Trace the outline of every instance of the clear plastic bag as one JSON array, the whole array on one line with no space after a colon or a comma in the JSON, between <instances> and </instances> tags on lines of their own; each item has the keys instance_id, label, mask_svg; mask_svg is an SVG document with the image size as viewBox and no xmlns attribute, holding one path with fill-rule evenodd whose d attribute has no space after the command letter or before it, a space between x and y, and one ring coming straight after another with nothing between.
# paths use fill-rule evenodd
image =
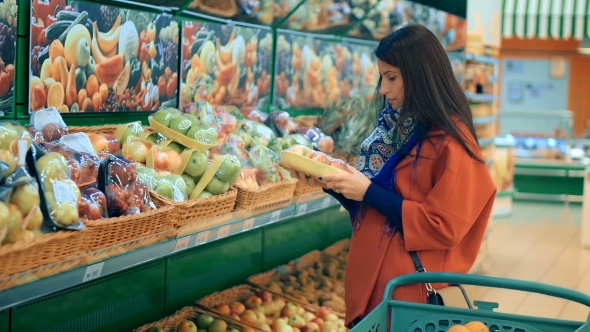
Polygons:
<instances>
[{"instance_id":1,"label":"clear plastic bag","mask_svg":"<svg viewBox=\"0 0 590 332\"><path fill-rule=\"evenodd\" d=\"M84 224L81 221L78 212L78 202L81 196L81 193L77 185L70 177L70 168L66 159L63 155L57 152L47 152L35 145L27 154L27 165L32 174L36 177L40 186L41 208L46 220L50 221L49 225L53 228L61 228L73 230L80 230L84 228Z\"/></svg>"},{"instance_id":2,"label":"clear plastic bag","mask_svg":"<svg viewBox=\"0 0 590 332\"><path fill-rule=\"evenodd\" d=\"M4 183L0 189L0 214L2 217L0 220L0 244L7 244L13 243L42 234L42 229L44 218L40 206L41 204L38 185L35 179L26 173L25 169L21 167L15 172L10 181Z\"/></svg>"},{"instance_id":3,"label":"clear plastic bag","mask_svg":"<svg viewBox=\"0 0 590 332\"><path fill-rule=\"evenodd\" d=\"M267 125L252 121L246 119L242 124L241 128L249 134L252 138L252 145L257 145L267 147L271 140L276 137L276 136L272 129L267 126Z\"/></svg>"},{"instance_id":4,"label":"clear plastic bag","mask_svg":"<svg viewBox=\"0 0 590 332\"><path fill-rule=\"evenodd\" d=\"M253 147L250 151L250 161L253 167L259 170L257 180L258 184L262 186L263 185L269 183L275 183L280 181L279 175L275 166L279 161L279 157L277 153L263 146L258 145Z\"/></svg>"},{"instance_id":5,"label":"clear plastic bag","mask_svg":"<svg viewBox=\"0 0 590 332\"><path fill-rule=\"evenodd\" d=\"M101 161L99 169L98 184L98 188L106 195L107 201L107 213L108 217L117 217L123 215L136 213L133 197L135 190L135 186L137 178L136 164L125 159L121 156L111 155Z\"/></svg>"},{"instance_id":6,"label":"clear plastic bag","mask_svg":"<svg viewBox=\"0 0 590 332\"><path fill-rule=\"evenodd\" d=\"M32 114L30 120L31 124L35 129L41 133L45 142L50 142L58 140L63 136L68 134L68 128L57 109L52 107L46 109L38 111Z\"/></svg>"},{"instance_id":7,"label":"clear plastic bag","mask_svg":"<svg viewBox=\"0 0 590 332\"><path fill-rule=\"evenodd\" d=\"M40 146L45 152L55 152L61 154L66 160L68 166L70 179L74 181L79 188L85 187L96 184L98 176L99 165L99 161L98 157L92 154L76 151L60 143L41 143Z\"/></svg>"},{"instance_id":8,"label":"clear plastic bag","mask_svg":"<svg viewBox=\"0 0 590 332\"><path fill-rule=\"evenodd\" d=\"M258 170L254 168L245 168L242 169L238 178L235 185L241 188L248 190L256 190L260 187L257 182L258 174Z\"/></svg>"},{"instance_id":9,"label":"clear plastic bag","mask_svg":"<svg viewBox=\"0 0 590 332\"><path fill-rule=\"evenodd\" d=\"M107 217L107 199L104 193L94 186L92 186L87 188L82 191L82 196L79 201L79 214L81 218L89 220L96 220L101 219Z\"/></svg>"},{"instance_id":10,"label":"clear plastic bag","mask_svg":"<svg viewBox=\"0 0 590 332\"><path fill-rule=\"evenodd\" d=\"M279 136L283 136L291 134L297 132L297 125L287 112L283 111L274 111L270 116L270 127L274 129Z\"/></svg>"}]
</instances>

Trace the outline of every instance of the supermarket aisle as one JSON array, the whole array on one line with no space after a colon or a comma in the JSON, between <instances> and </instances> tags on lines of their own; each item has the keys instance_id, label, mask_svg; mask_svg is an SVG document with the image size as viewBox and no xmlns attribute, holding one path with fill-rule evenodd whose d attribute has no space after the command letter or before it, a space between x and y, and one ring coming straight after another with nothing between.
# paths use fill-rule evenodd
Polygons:
<instances>
[{"instance_id":1,"label":"supermarket aisle","mask_svg":"<svg viewBox=\"0 0 590 332\"><path fill-rule=\"evenodd\" d=\"M513 213L509 218L494 220L491 226L488 243L487 270L488 275L536 281L571 288L590 294L590 249L584 249L579 243L579 227L581 215L581 205L570 206L552 203L547 204L519 202L515 204ZM472 298L500 303L498 311L546 317L579 320L586 320L589 308L568 301L531 293L471 287L469 290Z\"/></svg>"}]
</instances>

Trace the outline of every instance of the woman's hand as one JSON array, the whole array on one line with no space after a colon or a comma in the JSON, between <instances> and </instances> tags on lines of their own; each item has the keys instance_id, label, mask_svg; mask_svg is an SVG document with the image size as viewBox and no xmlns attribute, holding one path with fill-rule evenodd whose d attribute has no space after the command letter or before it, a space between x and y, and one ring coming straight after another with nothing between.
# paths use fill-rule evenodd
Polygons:
<instances>
[{"instance_id":1,"label":"woman's hand","mask_svg":"<svg viewBox=\"0 0 590 332\"><path fill-rule=\"evenodd\" d=\"M284 168L289 171L292 177L307 184L308 185L314 187L321 187L325 188L325 184L321 182L317 179L314 177L284 166L285 165L280 165Z\"/></svg>"},{"instance_id":2,"label":"woman's hand","mask_svg":"<svg viewBox=\"0 0 590 332\"><path fill-rule=\"evenodd\" d=\"M332 190L343 195L349 199L361 202L363 199L367 190L371 183L370 179L353 167L349 166L348 165L349 173L326 175L319 180L324 183L324 187Z\"/></svg>"}]
</instances>

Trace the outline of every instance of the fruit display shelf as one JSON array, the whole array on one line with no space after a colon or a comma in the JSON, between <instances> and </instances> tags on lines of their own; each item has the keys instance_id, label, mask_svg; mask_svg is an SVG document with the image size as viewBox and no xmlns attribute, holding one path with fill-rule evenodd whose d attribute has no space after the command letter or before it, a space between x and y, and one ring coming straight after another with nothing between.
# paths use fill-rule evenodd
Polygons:
<instances>
[{"instance_id":1,"label":"fruit display shelf","mask_svg":"<svg viewBox=\"0 0 590 332\"><path fill-rule=\"evenodd\" d=\"M0 311L10 308L16 305L78 285L137 266L198 246L252 230L267 225L295 217L313 213L319 210L328 208L340 204L333 198L330 196L320 199L301 204L295 204L276 210L245 219L239 218L231 218L226 222L209 228L203 229L196 233L178 236L156 244L85 266L79 267L69 271L0 292ZM125 242L121 246L126 246Z\"/></svg>"}]
</instances>

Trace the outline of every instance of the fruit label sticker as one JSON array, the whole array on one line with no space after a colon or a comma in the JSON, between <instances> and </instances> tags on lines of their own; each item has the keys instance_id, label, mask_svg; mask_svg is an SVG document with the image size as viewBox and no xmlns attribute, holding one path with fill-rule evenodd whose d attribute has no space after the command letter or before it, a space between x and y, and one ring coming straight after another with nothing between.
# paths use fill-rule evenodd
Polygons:
<instances>
[{"instance_id":1,"label":"fruit label sticker","mask_svg":"<svg viewBox=\"0 0 590 332\"><path fill-rule=\"evenodd\" d=\"M329 197L327 197L323 199L322 206L323 209L328 208L330 204L331 200L331 198Z\"/></svg>"},{"instance_id":2,"label":"fruit label sticker","mask_svg":"<svg viewBox=\"0 0 590 332\"><path fill-rule=\"evenodd\" d=\"M209 230L205 231L204 231L197 234L197 239L196 237L195 245L200 245L206 243L208 240L210 232Z\"/></svg>"},{"instance_id":3,"label":"fruit label sticker","mask_svg":"<svg viewBox=\"0 0 590 332\"><path fill-rule=\"evenodd\" d=\"M176 251L178 251L186 249L188 247L190 239L190 236L186 236L182 238L181 238L176 241L175 250Z\"/></svg>"},{"instance_id":4,"label":"fruit label sticker","mask_svg":"<svg viewBox=\"0 0 590 332\"><path fill-rule=\"evenodd\" d=\"M18 165L25 165L26 160L26 156L28 148L28 142L25 140L19 140L18 143L17 148L18 146Z\"/></svg>"},{"instance_id":5,"label":"fruit label sticker","mask_svg":"<svg viewBox=\"0 0 590 332\"><path fill-rule=\"evenodd\" d=\"M102 270L104 266L104 262L101 262L96 264L88 266L85 272L82 283L83 282L85 282L99 278L101 276Z\"/></svg>"},{"instance_id":6,"label":"fruit label sticker","mask_svg":"<svg viewBox=\"0 0 590 332\"><path fill-rule=\"evenodd\" d=\"M282 210L279 210L272 212L270 220L271 223L276 222L280 219L281 211Z\"/></svg>"},{"instance_id":7,"label":"fruit label sticker","mask_svg":"<svg viewBox=\"0 0 590 332\"><path fill-rule=\"evenodd\" d=\"M299 206L297 210L297 214L298 216L306 213L307 211L307 204L303 204L299 205Z\"/></svg>"},{"instance_id":8,"label":"fruit label sticker","mask_svg":"<svg viewBox=\"0 0 590 332\"><path fill-rule=\"evenodd\" d=\"M224 238L225 237L229 235L230 227L230 225L227 225L220 227L218 231L217 238L218 239Z\"/></svg>"},{"instance_id":9,"label":"fruit label sticker","mask_svg":"<svg viewBox=\"0 0 590 332\"><path fill-rule=\"evenodd\" d=\"M250 218L246 220L245 219L243 226L243 231L249 230L252 229L255 223L255 218Z\"/></svg>"},{"instance_id":10,"label":"fruit label sticker","mask_svg":"<svg viewBox=\"0 0 590 332\"><path fill-rule=\"evenodd\" d=\"M65 202L77 203L77 199L74 190L71 185L65 182L57 180L52 181L53 186L53 190L56 202L58 203Z\"/></svg>"}]
</instances>

